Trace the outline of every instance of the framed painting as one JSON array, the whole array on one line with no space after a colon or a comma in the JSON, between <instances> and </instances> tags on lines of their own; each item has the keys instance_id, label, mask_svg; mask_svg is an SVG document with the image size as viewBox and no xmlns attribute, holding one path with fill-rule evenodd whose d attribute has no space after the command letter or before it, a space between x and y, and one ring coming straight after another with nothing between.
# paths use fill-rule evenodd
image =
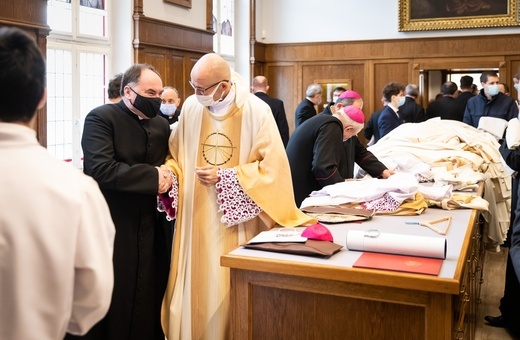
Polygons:
<instances>
[{"instance_id":1,"label":"framed painting","mask_svg":"<svg viewBox=\"0 0 520 340\"><path fill-rule=\"evenodd\" d=\"M338 87L342 87L348 90L352 89L352 79L318 79L313 82L320 85L322 89L322 94L324 105L325 105L332 101L332 93L334 89Z\"/></svg>"},{"instance_id":2,"label":"framed painting","mask_svg":"<svg viewBox=\"0 0 520 340\"><path fill-rule=\"evenodd\" d=\"M456 29L519 26L518 4L518 0L399 0L399 31L418 31L433 30Z\"/></svg>"},{"instance_id":3,"label":"framed painting","mask_svg":"<svg viewBox=\"0 0 520 340\"><path fill-rule=\"evenodd\" d=\"M184 7L188 8L192 8L192 0L162 0L165 2L175 4Z\"/></svg>"}]
</instances>

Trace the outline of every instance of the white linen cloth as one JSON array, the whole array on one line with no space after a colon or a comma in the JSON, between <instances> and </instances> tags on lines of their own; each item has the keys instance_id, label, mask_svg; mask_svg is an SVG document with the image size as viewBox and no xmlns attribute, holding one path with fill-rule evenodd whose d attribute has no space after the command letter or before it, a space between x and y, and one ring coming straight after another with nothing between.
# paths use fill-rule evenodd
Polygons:
<instances>
[{"instance_id":1,"label":"white linen cloth","mask_svg":"<svg viewBox=\"0 0 520 340\"><path fill-rule=\"evenodd\" d=\"M507 145L509 149L514 150L520 145L520 121L518 118L514 118L509 121L507 130L506 131L506 137Z\"/></svg>"},{"instance_id":2,"label":"white linen cloth","mask_svg":"<svg viewBox=\"0 0 520 340\"><path fill-rule=\"evenodd\" d=\"M410 157L427 163L434 169L439 166L450 167L454 170L465 165L471 170L485 175L485 186L483 198L490 203L489 212L482 213L487 222L484 227L484 241L492 248L504 242L509 226L510 212L511 176L504 168L499 150L500 145L492 135L464 123L452 120L431 119L421 123L406 123L393 130L374 145L368 148L379 160L386 164L398 157Z\"/></svg>"},{"instance_id":3,"label":"white linen cloth","mask_svg":"<svg viewBox=\"0 0 520 340\"><path fill-rule=\"evenodd\" d=\"M312 192L301 204L302 208L309 206L320 205L331 205L347 203L357 203L369 201L379 198L387 193L400 204L406 199L414 196L418 189L418 181L412 174L402 173L397 173L386 179L377 179L373 178L357 181L346 181L326 186L320 190Z\"/></svg>"},{"instance_id":4,"label":"white linen cloth","mask_svg":"<svg viewBox=\"0 0 520 340\"><path fill-rule=\"evenodd\" d=\"M495 117L485 116L479 119L478 129L485 131L489 133L494 136L498 140L504 136L504 132L508 126L508 122L504 119L499 118Z\"/></svg>"}]
</instances>

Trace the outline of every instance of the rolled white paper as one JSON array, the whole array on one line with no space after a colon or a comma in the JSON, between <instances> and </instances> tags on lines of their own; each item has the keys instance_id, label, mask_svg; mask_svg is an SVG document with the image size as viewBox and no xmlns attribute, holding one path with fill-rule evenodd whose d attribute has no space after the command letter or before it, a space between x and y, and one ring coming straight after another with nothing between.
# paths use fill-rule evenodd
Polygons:
<instances>
[{"instance_id":1,"label":"rolled white paper","mask_svg":"<svg viewBox=\"0 0 520 340\"><path fill-rule=\"evenodd\" d=\"M409 235L400 234L382 233L376 230L351 230L347 232L346 247L350 250L374 252L426 257L444 259L446 258L447 244L447 240L442 237L432 237Z\"/></svg>"}]
</instances>

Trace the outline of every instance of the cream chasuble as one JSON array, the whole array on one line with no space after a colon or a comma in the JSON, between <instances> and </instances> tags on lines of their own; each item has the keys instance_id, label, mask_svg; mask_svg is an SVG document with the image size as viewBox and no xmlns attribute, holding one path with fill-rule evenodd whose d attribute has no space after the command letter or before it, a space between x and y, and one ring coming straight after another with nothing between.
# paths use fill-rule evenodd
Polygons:
<instances>
[{"instance_id":1,"label":"cream chasuble","mask_svg":"<svg viewBox=\"0 0 520 340\"><path fill-rule=\"evenodd\" d=\"M162 324L168 339L230 339L229 315L230 289L229 269L220 266L220 256L233 250L260 232L273 226L274 222L286 226L294 226L316 222L296 208L294 198L288 162L278 130L269 108L262 100L249 93L247 88L240 88L235 80L236 97L235 102L224 116L217 116L198 103L195 96L189 97L184 104L178 128L169 140L171 157L166 164L177 176L179 183L179 202L169 282L163 303ZM221 221L222 213L218 211L217 194L214 186L208 187L200 185L195 173L195 167L210 164L223 168L235 168L240 185L248 195L263 211L259 216L247 222L229 227Z\"/></svg>"}]
</instances>

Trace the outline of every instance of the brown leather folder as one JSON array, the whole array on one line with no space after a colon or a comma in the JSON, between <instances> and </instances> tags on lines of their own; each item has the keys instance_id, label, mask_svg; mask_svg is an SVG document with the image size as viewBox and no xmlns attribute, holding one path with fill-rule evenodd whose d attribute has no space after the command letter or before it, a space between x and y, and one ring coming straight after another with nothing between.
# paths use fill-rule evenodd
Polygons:
<instances>
[{"instance_id":1,"label":"brown leather folder","mask_svg":"<svg viewBox=\"0 0 520 340\"><path fill-rule=\"evenodd\" d=\"M244 248L252 249L275 252L285 253L309 256L315 256L327 258L338 252L343 246L328 241L324 241L308 239L305 243L287 242L271 242L251 244L244 244Z\"/></svg>"},{"instance_id":2,"label":"brown leather folder","mask_svg":"<svg viewBox=\"0 0 520 340\"><path fill-rule=\"evenodd\" d=\"M371 219L375 212L374 210L369 210L357 208L352 208L351 206L337 205L328 205L324 206L311 206L300 209L308 215L315 218L320 222L325 223L341 223L358 221L367 220Z\"/></svg>"}]
</instances>

